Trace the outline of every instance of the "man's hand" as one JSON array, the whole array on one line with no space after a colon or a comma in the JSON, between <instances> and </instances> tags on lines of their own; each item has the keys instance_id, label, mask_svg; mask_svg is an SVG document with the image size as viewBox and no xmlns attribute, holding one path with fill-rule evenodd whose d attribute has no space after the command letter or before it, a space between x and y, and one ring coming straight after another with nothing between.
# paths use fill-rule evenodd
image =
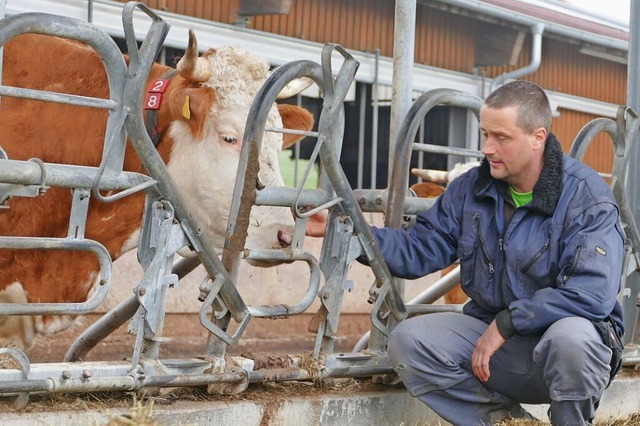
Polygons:
<instances>
[{"instance_id":1,"label":"man's hand","mask_svg":"<svg viewBox=\"0 0 640 426\"><path fill-rule=\"evenodd\" d=\"M472 356L472 369L474 374L480 381L485 382L489 379L490 375L489 364L491 356L501 347L505 340L499 332L495 321L494 319L483 334L477 341Z\"/></svg>"}]
</instances>

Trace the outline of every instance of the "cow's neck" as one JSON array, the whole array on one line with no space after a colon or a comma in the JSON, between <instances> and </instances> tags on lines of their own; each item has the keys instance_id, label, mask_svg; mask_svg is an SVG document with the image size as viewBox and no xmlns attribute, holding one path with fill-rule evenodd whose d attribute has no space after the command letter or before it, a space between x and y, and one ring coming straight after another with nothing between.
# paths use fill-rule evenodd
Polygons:
<instances>
[{"instance_id":1,"label":"cow's neck","mask_svg":"<svg viewBox=\"0 0 640 426\"><path fill-rule=\"evenodd\" d=\"M157 103L161 107L161 98L167 93L167 89L170 84L173 77L177 74L177 70L173 69L167 69L159 79L153 79L147 90L147 95L145 98L145 108L146 112L144 124L148 135L156 148L157 148L161 141L163 136L163 130L159 125L158 118L160 107L156 108L152 107ZM155 97L155 100L147 102L148 97Z\"/></svg>"}]
</instances>

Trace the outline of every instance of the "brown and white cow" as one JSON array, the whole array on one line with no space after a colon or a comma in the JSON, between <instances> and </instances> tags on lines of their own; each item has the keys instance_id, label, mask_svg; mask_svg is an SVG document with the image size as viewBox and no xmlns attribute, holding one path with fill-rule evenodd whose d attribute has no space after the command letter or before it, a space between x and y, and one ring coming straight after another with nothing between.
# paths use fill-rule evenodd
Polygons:
<instances>
[{"instance_id":1,"label":"brown and white cow","mask_svg":"<svg viewBox=\"0 0 640 426\"><path fill-rule=\"evenodd\" d=\"M223 245L246 118L254 97L268 75L269 67L265 61L235 46L211 49L198 58L195 36L190 32L189 49L178 65L178 73L171 78L158 113L157 130L162 136L157 148L184 199L217 250ZM47 163L56 163L97 166L101 161L107 111L60 104L3 97L0 107L0 145L12 160L38 158ZM101 60L91 48L81 43L48 36L25 34L12 39L4 46L3 85L102 98L109 97L107 77ZM83 302L94 284L98 264L94 255L82 252L0 250L0 303L17 302ZM19 236L63 237L67 236L72 195L70 189L52 188L36 198L11 198L8 203L9 208L0 210L0 235ZM141 192L105 205L92 198L84 237L98 241L105 246L114 260L137 245L144 198ZM29 349L36 334L51 334L68 328L74 320L68 316L0 317L0 345ZM252 209L247 246L257 248L271 248L283 243L282 235L292 232L294 223L289 208L260 206ZM291 144L299 136L268 133L264 137L260 156L259 180L266 186L284 186L277 159L283 143ZM313 116L303 108L287 105L273 105L266 126L310 130L313 124ZM128 143L124 167L126 171L144 172L142 164ZM170 67L154 64L147 82L166 77Z\"/></svg>"}]
</instances>

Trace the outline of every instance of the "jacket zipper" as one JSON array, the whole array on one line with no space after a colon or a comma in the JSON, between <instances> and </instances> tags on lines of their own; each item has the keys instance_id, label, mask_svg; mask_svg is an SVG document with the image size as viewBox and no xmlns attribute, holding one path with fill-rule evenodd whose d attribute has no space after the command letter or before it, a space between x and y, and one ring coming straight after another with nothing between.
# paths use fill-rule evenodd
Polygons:
<instances>
[{"instance_id":1,"label":"jacket zipper","mask_svg":"<svg viewBox=\"0 0 640 426\"><path fill-rule=\"evenodd\" d=\"M581 246L576 247L576 252L572 263L569 267L565 269L565 273L563 275L563 283L566 284L568 280L573 273L575 269L578 260L581 252Z\"/></svg>"},{"instance_id":2,"label":"jacket zipper","mask_svg":"<svg viewBox=\"0 0 640 426\"><path fill-rule=\"evenodd\" d=\"M542 248L534 255L526 265L521 268L521 272L525 273L539 260L542 255L546 252L550 245L550 236L546 241Z\"/></svg>"},{"instance_id":3,"label":"jacket zipper","mask_svg":"<svg viewBox=\"0 0 640 426\"><path fill-rule=\"evenodd\" d=\"M481 227L480 220L478 214L474 214L473 220L476 225L480 244L481 252L486 263L487 263L488 269L490 274L493 274L495 271L493 262L490 257L487 251Z\"/></svg>"}]
</instances>

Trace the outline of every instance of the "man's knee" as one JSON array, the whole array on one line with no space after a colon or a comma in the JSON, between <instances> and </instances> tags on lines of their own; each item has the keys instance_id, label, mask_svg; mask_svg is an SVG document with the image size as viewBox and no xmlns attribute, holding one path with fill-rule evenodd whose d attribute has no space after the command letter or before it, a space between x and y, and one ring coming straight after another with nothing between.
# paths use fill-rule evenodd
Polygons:
<instances>
[{"instance_id":1,"label":"man's knee","mask_svg":"<svg viewBox=\"0 0 640 426\"><path fill-rule=\"evenodd\" d=\"M609 354L591 322L583 318L572 317L562 319L551 325L538 344L534 352L534 360L539 361L546 360L564 364L568 368L574 367L579 369L585 363L593 363L594 359L600 358L605 364L608 360Z\"/></svg>"},{"instance_id":2,"label":"man's knee","mask_svg":"<svg viewBox=\"0 0 640 426\"><path fill-rule=\"evenodd\" d=\"M397 365L407 363L407 355L415 351L417 336L412 323L413 319L408 319L398 324L388 337L388 355L392 365Z\"/></svg>"},{"instance_id":3,"label":"man's knee","mask_svg":"<svg viewBox=\"0 0 640 426\"><path fill-rule=\"evenodd\" d=\"M565 318L553 324L543 336L534 351L534 361L541 363L544 373L544 378L551 391L551 398L555 400L583 400L600 394L606 385L608 379L610 350L603 343L590 322L582 318Z\"/></svg>"}]
</instances>

